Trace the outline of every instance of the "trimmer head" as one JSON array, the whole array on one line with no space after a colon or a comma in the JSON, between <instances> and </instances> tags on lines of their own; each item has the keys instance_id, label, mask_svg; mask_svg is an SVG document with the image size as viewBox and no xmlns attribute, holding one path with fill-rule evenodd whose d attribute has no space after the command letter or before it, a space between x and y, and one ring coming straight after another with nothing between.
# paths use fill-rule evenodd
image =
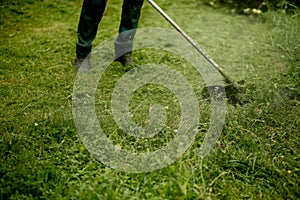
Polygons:
<instances>
[{"instance_id":1,"label":"trimmer head","mask_svg":"<svg viewBox=\"0 0 300 200\"><path fill-rule=\"evenodd\" d=\"M227 83L223 86L219 85L213 85L207 86L202 89L201 94L203 98L226 98L228 101L229 102L234 105L239 104L244 104L247 102L242 98L241 94L246 92L246 86L244 85L245 81L243 80L241 81L239 81L238 84Z\"/></svg>"}]
</instances>

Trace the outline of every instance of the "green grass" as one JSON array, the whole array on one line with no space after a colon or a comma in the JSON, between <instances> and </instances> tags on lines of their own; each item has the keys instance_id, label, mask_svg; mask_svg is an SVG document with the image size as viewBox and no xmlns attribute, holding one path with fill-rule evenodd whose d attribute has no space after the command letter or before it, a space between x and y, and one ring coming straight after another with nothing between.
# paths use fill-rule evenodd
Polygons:
<instances>
[{"instance_id":1,"label":"green grass","mask_svg":"<svg viewBox=\"0 0 300 200\"><path fill-rule=\"evenodd\" d=\"M182 0L174 2L163 0L158 1L159 5L226 70L227 74L246 81L247 90L243 97L249 103L242 105L228 105L226 122L222 135L211 153L202 160L194 151L202 142L196 142L190 150L170 166L156 171L138 174L131 174L114 170L98 162L86 149L77 135L72 114L72 98L73 86L76 73L72 65L75 49L77 23L82 2L78 0L68 1L44 1L23 0L13 3L6 0L0 2L0 100L0 149L0 199L262 199L297 199L300 195L300 158L299 154L300 128L299 84L300 26L299 14L291 16L276 12L269 12L259 16L242 16L229 13L224 8L214 9L203 5L197 1L192 1L188 4ZM172 94L163 88L155 86L144 87L137 91L132 98L131 108L134 120L142 124L147 122L149 105L158 101L169 107L167 127L160 135L149 142L124 136L113 121L109 108L109 100L114 83L123 75L120 64L112 64L103 83L107 86L107 90L97 89L97 114L109 137L126 148L144 151L148 148L156 149L174 137L168 133L176 129L178 118L178 103ZM201 97L201 87L196 83L200 81L187 63L167 53L145 50L134 52L134 60L141 64L156 62L169 65L183 74L191 83L198 97L201 110L200 129L205 133L209 117L209 101ZM97 36L94 46L116 34L118 29L121 2L114 0L110 0ZM139 27L171 27L152 7L145 2Z\"/></svg>"}]
</instances>

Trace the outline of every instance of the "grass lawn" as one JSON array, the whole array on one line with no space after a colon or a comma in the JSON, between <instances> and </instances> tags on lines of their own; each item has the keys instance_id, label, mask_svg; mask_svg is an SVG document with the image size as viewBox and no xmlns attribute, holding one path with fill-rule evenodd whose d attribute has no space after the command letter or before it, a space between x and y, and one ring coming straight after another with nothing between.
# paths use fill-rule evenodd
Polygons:
<instances>
[{"instance_id":1,"label":"grass lawn","mask_svg":"<svg viewBox=\"0 0 300 200\"><path fill-rule=\"evenodd\" d=\"M300 14L287 15L279 11L270 11L261 15L243 16L231 13L225 8L211 8L195 0L188 2L181 0L174 1L160 0L156 2L231 75L237 80L244 80L248 90L241 96L245 103L234 105L228 102L225 125L221 136L209 155L202 159L194 152L200 146L202 138L198 138L189 150L172 164L162 169L145 173L129 173L117 171L96 160L84 146L77 133L72 112L72 95L76 72L72 65L75 54L76 31L82 0L61 1L55 0L22 0L14 2L1 0L0 7L0 114L0 199L296 199L300 197L300 60ZM126 136L114 123L110 107L110 99L114 85L124 72L120 64L113 62L101 82L101 87L97 88L96 112L100 123L107 136L122 147L137 152L157 149L175 136L170 133L177 128L180 108L175 96L163 87L152 85L140 88L132 97L130 108L133 120L142 124L148 120L148 112L149 106L158 102L167 108L167 127L153 140L139 140ZM195 90L201 111L199 126L201 132L205 133L209 127L210 101L201 96L201 82L188 63L167 52L158 52L150 49L133 52L133 59L139 64L155 63L168 65L184 75ZM107 8L94 43L96 46L117 33L120 15L121 1L109 0ZM173 28L145 1L139 27L152 27Z\"/></svg>"}]
</instances>

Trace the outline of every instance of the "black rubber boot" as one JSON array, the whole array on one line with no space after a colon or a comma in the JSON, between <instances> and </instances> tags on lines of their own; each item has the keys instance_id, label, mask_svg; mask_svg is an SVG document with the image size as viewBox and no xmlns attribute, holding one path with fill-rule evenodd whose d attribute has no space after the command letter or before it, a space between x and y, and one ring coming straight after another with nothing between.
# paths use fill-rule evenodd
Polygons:
<instances>
[{"instance_id":1,"label":"black rubber boot","mask_svg":"<svg viewBox=\"0 0 300 200\"><path fill-rule=\"evenodd\" d=\"M88 56L84 57L80 57L76 56L74 60L74 66L78 72L86 72L90 70L90 53Z\"/></svg>"},{"instance_id":2,"label":"black rubber boot","mask_svg":"<svg viewBox=\"0 0 300 200\"><path fill-rule=\"evenodd\" d=\"M134 63L131 58L131 52L127 52L129 53L126 53L122 55L115 59L116 62L120 62L123 66L130 65L134 65Z\"/></svg>"}]
</instances>

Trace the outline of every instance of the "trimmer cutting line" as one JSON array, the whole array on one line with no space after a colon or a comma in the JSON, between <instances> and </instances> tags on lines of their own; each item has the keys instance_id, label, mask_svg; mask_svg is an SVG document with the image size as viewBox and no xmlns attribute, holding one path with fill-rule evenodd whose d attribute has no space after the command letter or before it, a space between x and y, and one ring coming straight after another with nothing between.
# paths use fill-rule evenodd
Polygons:
<instances>
[{"instance_id":1,"label":"trimmer cutting line","mask_svg":"<svg viewBox=\"0 0 300 200\"><path fill-rule=\"evenodd\" d=\"M153 0L147 0L168 22L187 40L187 41L209 62L223 77L224 77L226 82L232 86L230 88L234 87L233 88L238 91L236 92L241 92L241 93L245 92L246 87L239 84L227 74L225 72L199 45L181 29L175 22L175 21L168 16Z\"/></svg>"}]
</instances>

